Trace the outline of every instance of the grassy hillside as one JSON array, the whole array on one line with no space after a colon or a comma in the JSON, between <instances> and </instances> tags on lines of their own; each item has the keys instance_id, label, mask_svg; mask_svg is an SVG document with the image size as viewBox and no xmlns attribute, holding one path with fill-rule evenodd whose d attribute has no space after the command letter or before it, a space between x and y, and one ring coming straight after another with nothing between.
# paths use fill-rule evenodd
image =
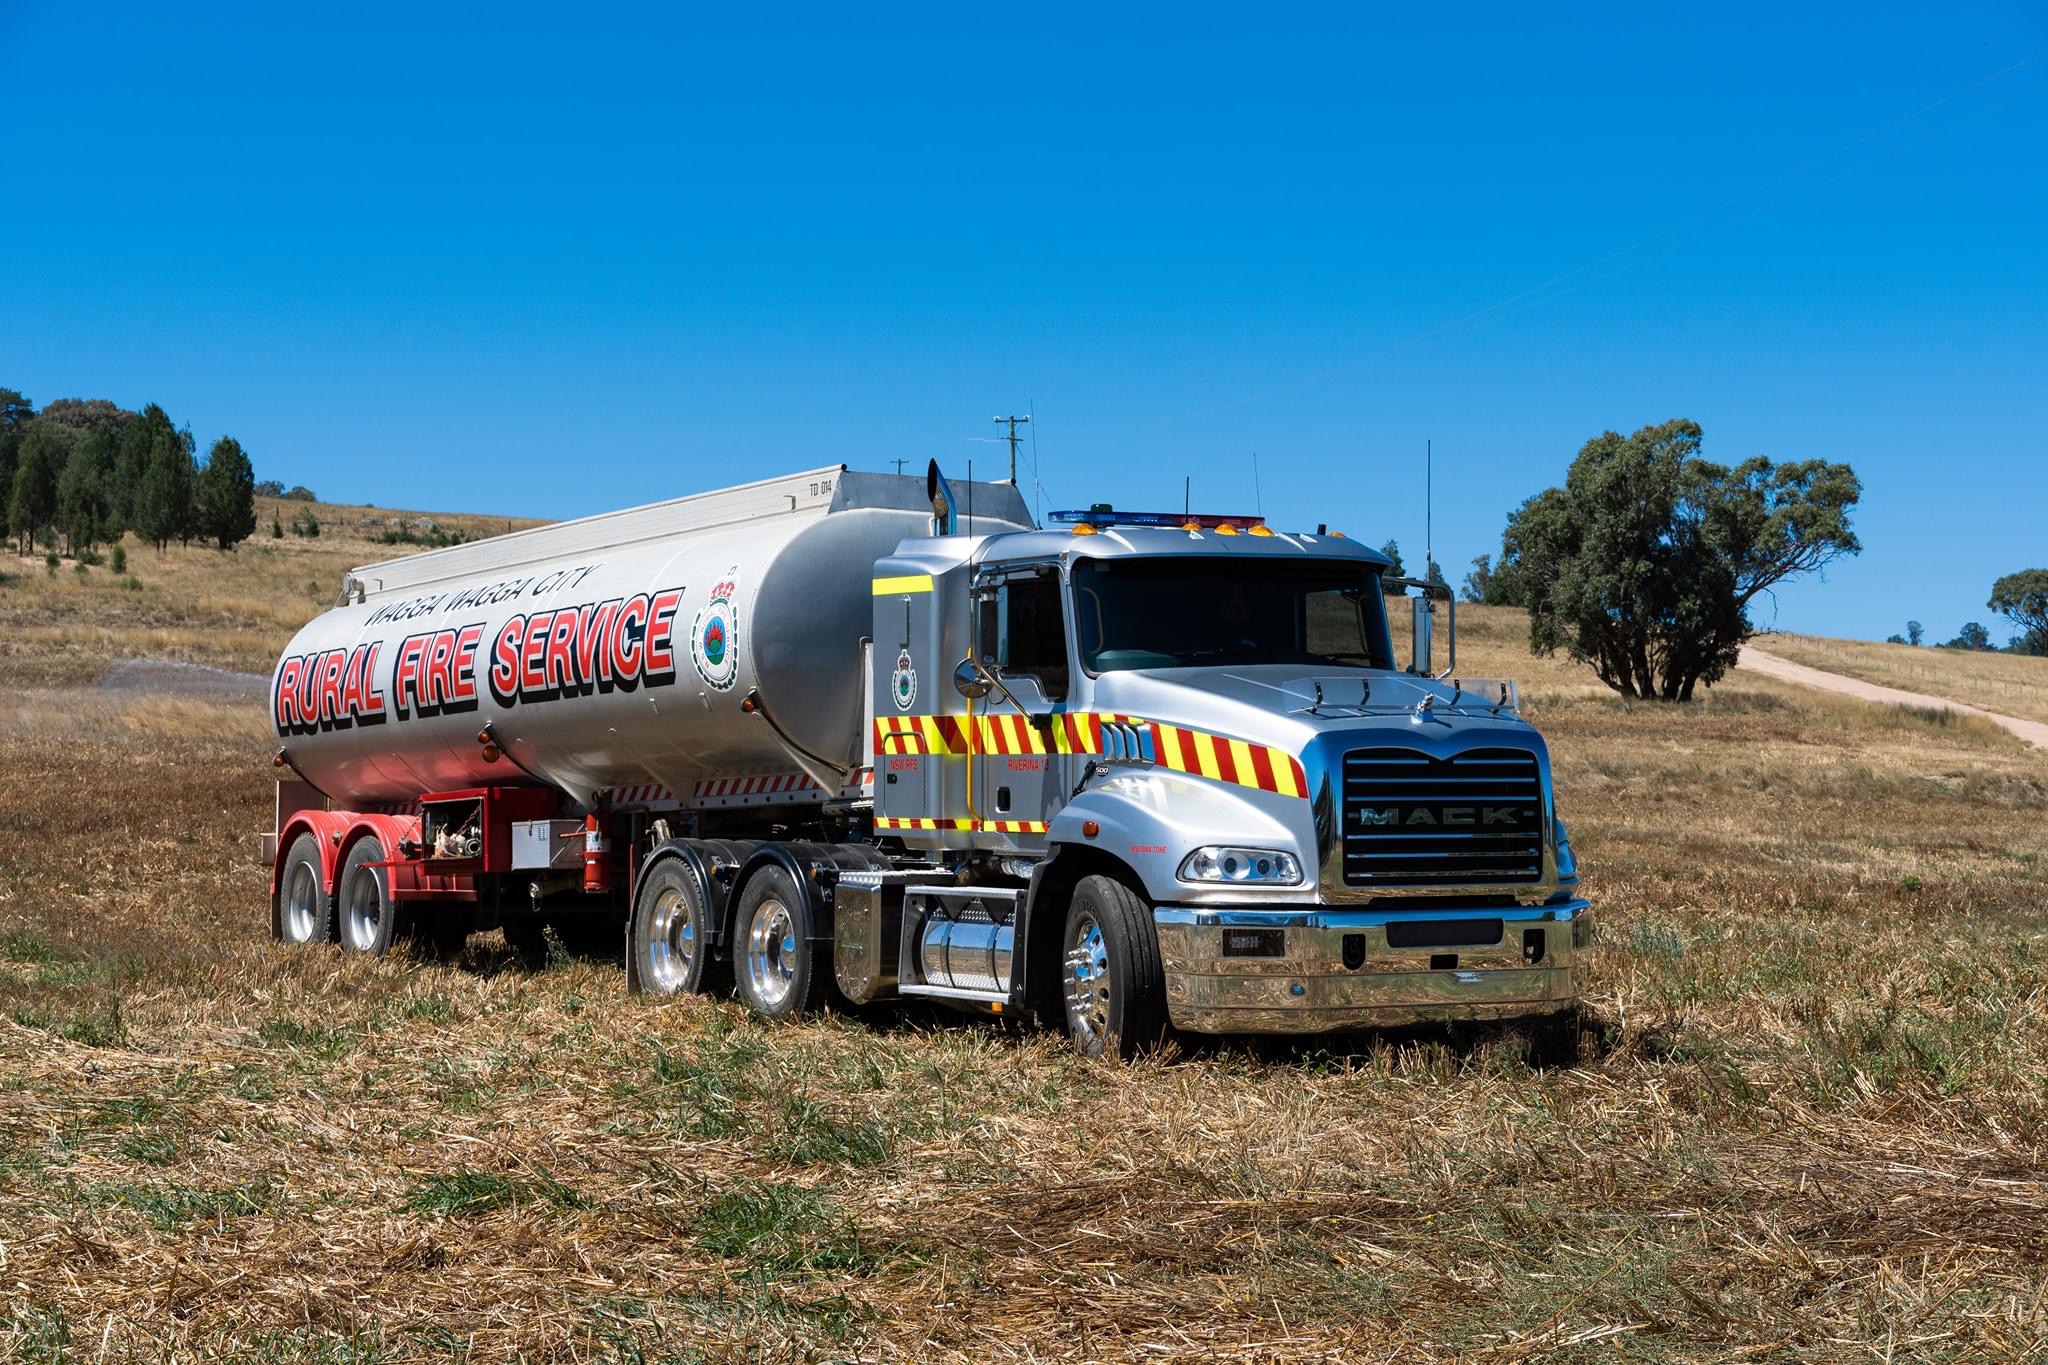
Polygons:
<instances>
[{"instance_id":1,"label":"grassy hillside","mask_svg":"<svg viewBox=\"0 0 2048 1365\"><path fill-rule=\"evenodd\" d=\"M258 498L258 534L227 553L202 544L170 547L160 553L129 536L122 544L128 574L116 575L106 563L79 571L75 560L64 559L51 577L41 551L29 558L0 549L0 618L8 627L0 637L0 676L19 683L77 683L96 679L112 659L142 655L267 674L291 632L334 601L346 569L422 548L380 541L387 533L427 534L422 517L445 534L474 539L534 524L528 521ZM309 507L320 523L318 537L271 536L273 521L286 527Z\"/></svg>"},{"instance_id":2,"label":"grassy hillside","mask_svg":"<svg viewBox=\"0 0 2048 1365\"><path fill-rule=\"evenodd\" d=\"M2048 659L1993 652L1940 649L1800 635L1772 633L1756 640L1761 649L1799 663L1894 688L1918 692L2025 719L2048 722Z\"/></svg>"},{"instance_id":3,"label":"grassy hillside","mask_svg":"<svg viewBox=\"0 0 2048 1365\"><path fill-rule=\"evenodd\" d=\"M1575 1065L1533 1066L1513 1032L1424 1030L1318 1043L1200 1044L1128 1069L1076 1061L1057 1040L889 1010L765 1028L728 1001L631 1002L615 962L562 958L529 973L490 934L453 959L356 960L273 945L253 835L269 826L270 750L260 705L110 691L92 682L109 654L154 653L260 671L346 566L386 552L326 529L320 540L130 556L141 592L11 566L0 597L0 1257L0 1358L235 1358L284 1360L916 1358L1711 1359L2016 1359L2048 1349L2048 1078L2048 777L2038 756L1988 726L1848 702L1739 675L1690 708L1625 703L1565 663L1529 660L1513 613L1462 610L1461 672L1517 675L1554 751L1560 794L1605 932L1592 972L1596 1029Z\"/></svg>"}]
</instances>

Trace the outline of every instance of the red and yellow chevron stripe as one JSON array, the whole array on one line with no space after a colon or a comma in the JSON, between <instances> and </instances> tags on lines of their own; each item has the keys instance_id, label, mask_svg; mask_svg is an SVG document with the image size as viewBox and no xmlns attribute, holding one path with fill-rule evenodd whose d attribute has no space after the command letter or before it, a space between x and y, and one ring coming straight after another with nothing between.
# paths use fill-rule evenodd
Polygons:
<instances>
[{"instance_id":1,"label":"red and yellow chevron stripe","mask_svg":"<svg viewBox=\"0 0 2048 1365\"><path fill-rule=\"evenodd\" d=\"M894 817L876 817L874 822L876 830L936 831L940 830L959 831L972 831L975 827L975 821L966 818Z\"/></svg>"},{"instance_id":2,"label":"red and yellow chevron stripe","mask_svg":"<svg viewBox=\"0 0 2048 1365\"><path fill-rule=\"evenodd\" d=\"M876 817L874 824L878 831L898 830L933 831L979 831L984 833L1039 834L1047 832L1048 824L1042 821L994 820L976 821L964 818L946 819L923 817Z\"/></svg>"},{"instance_id":3,"label":"red and yellow chevron stripe","mask_svg":"<svg viewBox=\"0 0 2048 1365\"><path fill-rule=\"evenodd\" d=\"M1106 724L1148 733L1158 767L1294 797L1306 797L1305 773L1297 757L1280 749L1116 713L1055 714L1044 728L1019 715L968 717L940 716L896 716L875 720L875 745L878 753L954 756L1041 754L1100 754L1105 752L1103 729Z\"/></svg>"}]
</instances>

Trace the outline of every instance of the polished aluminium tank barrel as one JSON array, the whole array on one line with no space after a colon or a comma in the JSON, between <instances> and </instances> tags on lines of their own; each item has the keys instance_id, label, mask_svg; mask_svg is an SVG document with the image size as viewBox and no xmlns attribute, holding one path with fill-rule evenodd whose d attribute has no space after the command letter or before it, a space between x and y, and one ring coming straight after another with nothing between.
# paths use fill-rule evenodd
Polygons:
<instances>
[{"instance_id":1,"label":"polished aluminium tank barrel","mask_svg":"<svg viewBox=\"0 0 2048 1365\"><path fill-rule=\"evenodd\" d=\"M930 534L934 516L925 479L854 472L836 466L363 566L345 579L342 602L298 631L272 675L270 715L288 764L336 804L362 807L472 786L541 780L585 803L693 804L692 793L757 789L796 773L831 794L857 786L868 722L861 645L872 629L872 566L905 539ZM977 484L961 493L975 505L970 531L984 533L1029 526L1028 508L1010 485ZM492 762L478 737L487 725L503 755Z\"/></svg>"}]
</instances>

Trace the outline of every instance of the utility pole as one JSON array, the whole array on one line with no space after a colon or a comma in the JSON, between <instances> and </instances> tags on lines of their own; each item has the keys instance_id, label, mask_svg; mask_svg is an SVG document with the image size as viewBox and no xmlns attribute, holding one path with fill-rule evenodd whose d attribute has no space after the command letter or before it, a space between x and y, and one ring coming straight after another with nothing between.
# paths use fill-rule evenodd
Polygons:
<instances>
[{"instance_id":1,"label":"utility pole","mask_svg":"<svg viewBox=\"0 0 2048 1365\"><path fill-rule=\"evenodd\" d=\"M897 475L901 476L903 472L903 466L908 462L906 458L897 458L892 461L896 468Z\"/></svg>"},{"instance_id":2,"label":"utility pole","mask_svg":"<svg viewBox=\"0 0 2048 1365\"><path fill-rule=\"evenodd\" d=\"M1018 444L1017 425L1030 422L1031 418L1027 415L993 416L994 423L1008 425L1007 441L1009 446L1009 483L1015 487L1017 480L1017 450Z\"/></svg>"}]
</instances>

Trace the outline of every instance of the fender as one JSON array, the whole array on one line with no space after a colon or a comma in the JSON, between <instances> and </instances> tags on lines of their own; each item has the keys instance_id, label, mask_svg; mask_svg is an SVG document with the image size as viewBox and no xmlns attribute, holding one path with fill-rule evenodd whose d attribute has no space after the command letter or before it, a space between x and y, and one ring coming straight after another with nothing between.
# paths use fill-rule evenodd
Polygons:
<instances>
[{"instance_id":1,"label":"fender","mask_svg":"<svg viewBox=\"0 0 2048 1365\"><path fill-rule=\"evenodd\" d=\"M808 940L814 949L823 945L828 952L833 936L829 903L820 892L817 855L825 851L825 846L806 843L771 843L760 844L743 865L733 883L730 904L720 917L722 936L729 942L734 929L732 918L748 884L761 871L769 866L779 867L791 877L803 900Z\"/></svg>"},{"instance_id":2,"label":"fender","mask_svg":"<svg viewBox=\"0 0 2048 1365\"><path fill-rule=\"evenodd\" d=\"M733 884L730 906L735 911L745 885L759 870L771 865L782 867L795 881L805 902L809 942L814 949L825 951L828 964L834 934L833 907L838 876L841 871L888 868L891 862L877 851L862 845L793 842L760 844L746 861ZM723 931L729 936L732 928L729 914L724 918Z\"/></svg>"},{"instance_id":3,"label":"fender","mask_svg":"<svg viewBox=\"0 0 2048 1365\"><path fill-rule=\"evenodd\" d=\"M1093 849L1130 868L1147 897L1156 905L1201 898L1199 892L1178 882L1178 864L1190 848L1210 843L1270 847L1291 851L1312 869L1315 845L1312 805L1306 800L1188 777L1155 768L1118 773L1090 785L1065 805L1050 822L1049 838L1054 844ZM1231 898L1314 900L1313 880L1297 887L1231 887ZM1097 828L1092 838L1085 827L1092 822Z\"/></svg>"},{"instance_id":4,"label":"fender","mask_svg":"<svg viewBox=\"0 0 2048 1365\"><path fill-rule=\"evenodd\" d=\"M283 862L300 833L313 833L320 852L322 890L332 895L341 862L358 838L375 836L386 857L395 857L399 842L419 838L420 817L341 811L306 810L295 813L278 836L278 853L271 868L270 891L274 901L278 893ZM390 868L392 891L414 888L417 874L408 866Z\"/></svg>"}]
</instances>

